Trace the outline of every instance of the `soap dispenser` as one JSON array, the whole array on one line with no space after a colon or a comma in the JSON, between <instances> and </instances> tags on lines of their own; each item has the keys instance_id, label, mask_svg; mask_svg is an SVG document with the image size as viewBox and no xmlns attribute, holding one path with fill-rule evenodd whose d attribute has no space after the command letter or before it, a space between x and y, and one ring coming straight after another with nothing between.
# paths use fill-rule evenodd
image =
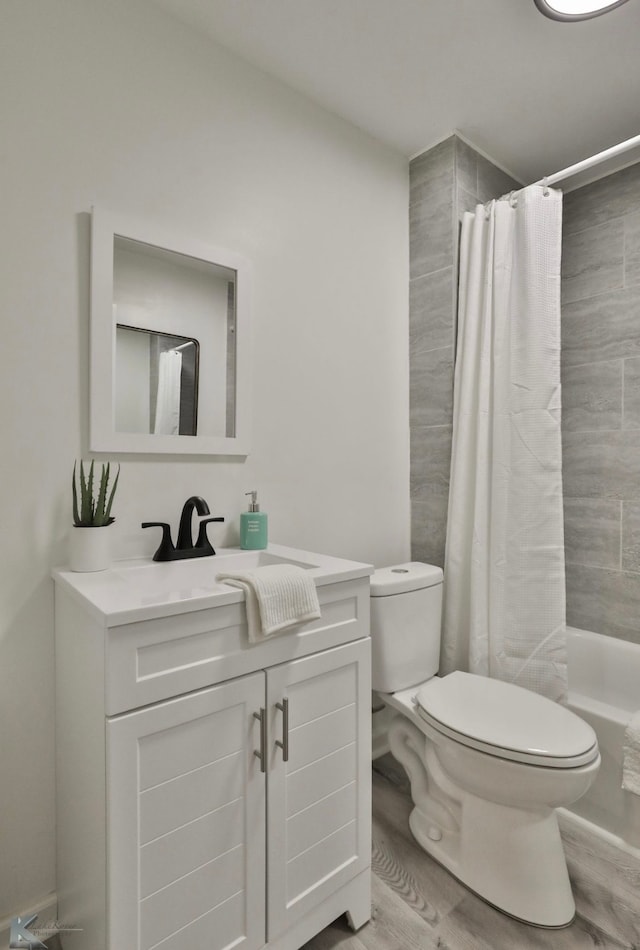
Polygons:
<instances>
[{"instance_id":1,"label":"soap dispenser","mask_svg":"<svg viewBox=\"0 0 640 950\"><path fill-rule=\"evenodd\" d=\"M260 507L257 501L257 491L251 491L244 494L252 496L248 511L242 513L240 517L240 548L246 550L261 550L267 548L268 538L268 517L266 513L260 511Z\"/></svg>"}]
</instances>

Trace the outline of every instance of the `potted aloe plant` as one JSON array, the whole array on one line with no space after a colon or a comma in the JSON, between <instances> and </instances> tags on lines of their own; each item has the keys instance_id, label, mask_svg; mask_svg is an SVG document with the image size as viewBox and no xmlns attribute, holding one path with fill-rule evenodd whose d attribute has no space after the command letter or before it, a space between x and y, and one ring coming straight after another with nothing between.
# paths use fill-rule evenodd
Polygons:
<instances>
[{"instance_id":1,"label":"potted aloe plant","mask_svg":"<svg viewBox=\"0 0 640 950\"><path fill-rule=\"evenodd\" d=\"M110 555L109 532L101 530L74 530L78 529L105 529L116 519L110 514L119 478L119 468L112 483L110 463L101 463L101 471L99 475L95 470L95 464L92 459L87 472L81 460L78 473L74 462L72 483L73 518L74 523L71 538L70 565L73 571L89 572L107 569L110 564Z\"/></svg>"}]
</instances>

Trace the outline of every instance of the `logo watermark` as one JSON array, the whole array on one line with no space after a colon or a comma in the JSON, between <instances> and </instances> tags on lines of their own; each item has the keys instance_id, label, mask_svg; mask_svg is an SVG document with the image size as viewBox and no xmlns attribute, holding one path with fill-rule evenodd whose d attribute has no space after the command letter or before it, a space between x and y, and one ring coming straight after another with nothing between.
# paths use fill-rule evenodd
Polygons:
<instances>
[{"instance_id":1,"label":"logo watermark","mask_svg":"<svg viewBox=\"0 0 640 950\"><path fill-rule=\"evenodd\" d=\"M61 932L81 931L82 928L67 925L58 921L48 921L41 926L36 927L32 926L37 919L37 913L29 916L16 916L11 921L9 946L10 950L47 950L46 945L41 941L41 937L46 938Z\"/></svg>"}]
</instances>

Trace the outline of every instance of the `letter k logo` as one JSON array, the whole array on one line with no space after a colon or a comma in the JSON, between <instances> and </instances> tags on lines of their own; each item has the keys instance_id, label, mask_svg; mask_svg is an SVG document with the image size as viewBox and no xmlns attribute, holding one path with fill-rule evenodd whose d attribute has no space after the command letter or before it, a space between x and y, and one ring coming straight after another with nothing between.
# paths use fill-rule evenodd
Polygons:
<instances>
[{"instance_id":1,"label":"letter k logo","mask_svg":"<svg viewBox=\"0 0 640 950\"><path fill-rule=\"evenodd\" d=\"M26 918L20 917L16 917L11 920L9 948L22 948L22 950L46 950L46 946L27 929L29 928L37 918L37 913Z\"/></svg>"}]
</instances>

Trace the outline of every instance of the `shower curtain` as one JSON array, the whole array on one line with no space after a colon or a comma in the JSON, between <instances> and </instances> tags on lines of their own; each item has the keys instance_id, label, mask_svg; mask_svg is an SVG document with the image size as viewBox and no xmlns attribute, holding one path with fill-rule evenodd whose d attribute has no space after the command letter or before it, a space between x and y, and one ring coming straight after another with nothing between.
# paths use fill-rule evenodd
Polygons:
<instances>
[{"instance_id":1,"label":"shower curtain","mask_svg":"<svg viewBox=\"0 0 640 950\"><path fill-rule=\"evenodd\" d=\"M512 682L560 701L566 695L566 628L561 451L560 328L561 192L532 185L518 193L465 214L462 226L457 344L454 384L453 440L446 549L441 674L460 669Z\"/></svg>"},{"instance_id":2,"label":"shower curtain","mask_svg":"<svg viewBox=\"0 0 640 950\"><path fill-rule=\"evenodd\" d=\"M160 353L159 358L157 395L154 429L154 434L160 434L179 435L181 384L182 354L174 350L168 350Z\"/></svg>"}]
</instances>

